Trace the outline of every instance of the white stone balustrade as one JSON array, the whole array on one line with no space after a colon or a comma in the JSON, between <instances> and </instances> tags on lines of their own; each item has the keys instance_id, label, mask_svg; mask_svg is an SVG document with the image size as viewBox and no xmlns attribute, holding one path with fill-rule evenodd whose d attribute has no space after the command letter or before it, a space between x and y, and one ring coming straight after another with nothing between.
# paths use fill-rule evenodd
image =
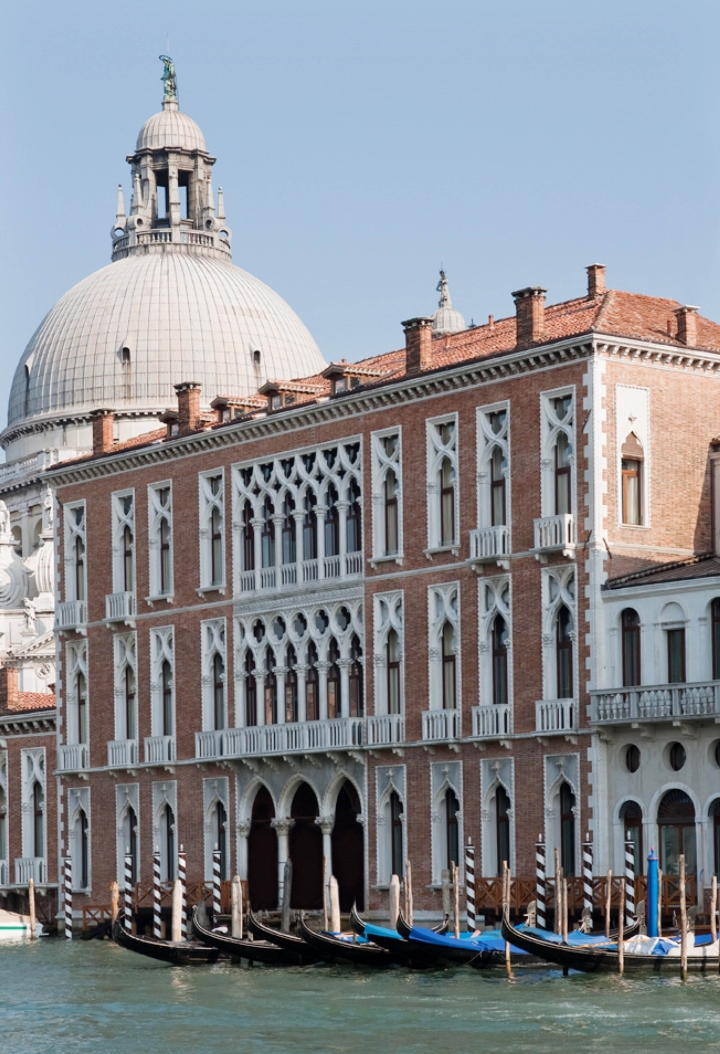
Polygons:
<instances>
[{"instance_id":1,"label":"white stone balustrade","mask_svg":"<svg viewBox=\"0 0 720 1054\"><path fill-rule=\"evenodd\" d=\"M196 741L196 757L200 759L208 759L222 757L222 741L223 733L220 729L211 731L205 731L196 733L195 737Z\"/></svg>"},{"instance_id":2,"label":"white stone balustrade","mask_svg":"<svg viewBox=\"0 0 720 1054\"><path fill-rule=\"evenodd\" d=\"M237 580L239 593L291 589L320 580L321 565L324 579L333 580L363 576L363 557L360 551L323 557L321 562L317 559L305 560L299 563L290 563L261 568L257 571L249 570L240 572Z\"/></svg>"},{"instance_id":3,"label":"white stone balustrade","mask_svg":"<svg viewBox=\"0 0 720 1054\"><path fill-rule=\"evenodd\" d=\"M393 745L402 743L405 739L405 724L404 715L398 714L387 714L367 717L367 746Z\"/></svg>"},{"instance_id":4,"label":"white stone balustrade","mask_svg":"<svg viewBox=\"0 0 720 1054\"><path fill-rule=\"evenodd\" d=\"M570 514L560 514L534 519L534 548L539 551L572 550L575 546L575 530L574 517Z\"/></svg>"},{"instance_id":5,"label":"white stone balustrade","mask_svg":"<svg viewBox=\"0 0 720 1054\"><path fill-rule=\"evenodd\" d=\"M422 712L422 740L442 741L455 739L459 737L460 731L459 711L455 709L439 709Z\"/></svg>"},{"instance_id":6,"label":"white stone balustrade","mask_svg":"<svg viewBox=\"0 0 720 1054\"><path fill-rule=\"evenodd\" d=\"M479 738L488 738L495 739L507 736L511 733L511 712L509 704L475 706L472 711L473 731L473 736Z\"/></svg>"},{"instance_id":7,"label":"white stone balustrade","mask_svg":"<svg viewBox=\"0 0 720 1054\"><path fill-rule=\"evenodd\" d=\"M56 608L56 617L59 630L69 630L84 627L87 621L87 605L85 601L73 600L60 602Z\"/></svg>"},{"instance_id":8,"label":"white stone balustrade","mask_svg":"<svg viewBox=\"0 0 720 1054\"><path fill-rule=\"evenodd\" d=\"M145 763L150 764L163 764L175 761L175 736L154 736L152 737L146 737L144 741L144 755Z\"/></svg>"},{"instance_id":9,"label":"white stone balustrade","mask_svg":"<svg viewBox=\"0 0 720 1054\"><path fill-rule=\"evenodd\" d=\"M6 887L9 883L9 868L7 860L0 860L0 887Z\"/></svg>"},{"instance_id":10,"label":"white stone balustrade","mask_svg":"<svg viewBox=\"0 0 720 1054\"><path fill-rule=\"evenodd\" d=\"M106 596L106 620L117 621L131 619L135 618L135 593L127 591L120 591Z\"/></svg>"},{"instance_id":11,"label":"white stone balustrade","mask_svg":"<svg viewBox=\"0 0 720 1054\"><path fill-rule=\"evenodd\" d=\"M536 702L536 732L540 733L551 734L571 732L577 730L578 724L578 704L573 698L565 698L556 700L544 700Z\"/></svg>"},{"instance_id":12,"label":"white stone balustrade","mask_svg":"<svg viewBox=\"0 0 720 1054\"><path fill-rule=\"evenodd\" d=\"M720 717L720 680L695 683L666 684L647 686L627 687L610 690L591 691L591 719L593 724L607 724L715 717Z\"/></svg>"},{"instance_id":13,"label":"white stone balustrade","mask_svg":"<svg viewBox=\"0 0 720 1054\"><path fill-rule=\"evenodd\" d=\"M128 740L108 741L108 766L111 768L128 768L137 765L138 761L138 745L135 739Z\"/></svg>"},{"instance_id":14,"label":"white stone balustrade","mask_svg":"<svg viewBox=\"0 0 720 1054\"><path fill-rule=\"evenodd\" d=\"M480 528L470 532L470 543L471 559L478 562L491 562L508 557L510 553L510 536L509 527L505 525Z\"/></svg>"},{"instance_id":15,"label":"white stone balustrade","mask_svg":"<svg viewBox=\"0 0 720 1054\"><path fill-rule=\"evenodd\" d=\"M31 877L36 885L41 885L45 883L45 878L46 870L44 858L39 857L15 858L15 885L27 886Z\"/></svg>"},{"instance_id":16,"label":"white stone balustrade","mask_svg":"<svg viewBox=\"0 0 720 1054\"><path fill-rule=\"evenodd\" d=\"M365 720L361 718L339 718L334 719L226 729L222 731L196 733L196 757L201 759L255 756L278 755L359 748L365 744Z\"/></svg>"},{"instance_id":17,"label":"white stone balustrade","mask_svg":"<svg viewBox=\"0 0 720 1054\"><path fill-rule=\"evenodd\" d=\"M65 772L81 771L89 768L89 747L85 744L65 744L58 747L57 765L58 771Z\"/></svg>"}]
</instances>

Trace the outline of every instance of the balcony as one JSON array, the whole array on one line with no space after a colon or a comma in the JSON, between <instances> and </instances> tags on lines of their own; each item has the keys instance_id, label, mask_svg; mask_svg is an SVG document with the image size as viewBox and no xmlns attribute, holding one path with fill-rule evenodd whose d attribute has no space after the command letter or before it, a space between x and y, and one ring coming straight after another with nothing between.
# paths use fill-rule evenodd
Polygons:
<instances>
[{"instance_id":1,"label":"balcony","mask_svg":"<svg viewBox=\"0 0 720 1054\"><path fill-rule=\"evenodd\" d=\"M477 563L486 563L499 562L507 559L510 554L510 534L508 526L503 525L499 526L479 528L470 532L470 546L471 560Z\"/></svg>"},{"instance_id":2,"label":"balcony","mask_svg":"<svg viewBox=\"0 0 720 1054\"><path fill-rule=\"evenodd\" d=\"M367 720L367 746L392 746L402 744L405 739L405 723L404 716L400 714L372 715Z\"/></svg>"},{"instance_id":3,"label":"balcony","mask_svg":"<svg viewBox=\"0 0 720 1054\"><path fill-rule=\"evenodd\" d=\"M133 739L126 740L112 741L108 742L108 767L115 769L124 769L136 766L138 762L138 746L137 741Z\"/></svg>"},{"instance_id":4,"label":"balcony","mask_svg":"<svg viewBox=\"0 0 720 1054\"><path fill-rule=\"evenodd\" d=\"M15 858L15 885L27 886L31 877L35 884L44 884L46 880L46 868L44 858L28 857L28 858Z\"/></svg>"},{"instance_id":5,"label":"balcony","mask_svg":"<svg viewBox=\"0 0 720 1054\"><path fill-rule=\"evenodd\" d=\"M133 592L123 591L106 595L106 619L109 621L130 621L134 620L136 612L135 607L135 596Z\"/></svg>"},{"instance_id":6,"label":"balcony","mask_svg":"<svg viewBox=\"0 0 720 1054\"><path fill-rule=\"evenodd\" d=\"M84 630L87 622L87 602L78 600L61 601L56 608L56 615L57 625L60 630Z\"/></svg>"},{"instance_id":7,"label":"balcony","mask_svg":"<svg viewBox=\"0 0 720 1054\"><path fill-rule=\"evenodd\" d=\"M0 887L6 887L9 883L9 866L7 860L0 860Z\"/></svg>"},{"instance_id":8,"label":"balcony","mask_svg":"<svg viewBox=\"0 0 720 1054\"><path fill-rule=\"evenodd\" d=\"M473 707L472 714L473 736L477 738L490 739L499 739L508 736L511 732L511 713L509 704L499 704Z\"/></svg>"},{"instance_id":9,"label":"balcony","mask_svg":"<svg viewBox=\"0 0 720 1054\"><path fill-rule=\"evenodd\" d=\"M335 719L260 726L196 733L196 758L203 759L245 757L355 749L364 746L364 718L341 718Z\"/></svg>"},{"instance_id":10,"label":"balcony","mask_svg":"<svg viewBox=\"0 0 720 1054\"><path fill-rule=\"evenodd\" d=\"M422 739L429 741L442 741L458 739L460 732L459 710L455 709L439 709L422 712Z\"/></svg>"},{"instance_id":11,"label":"balcony","mask_svg":"<svg viewBox=\"0 0 720 1054\"><path fill-rule=\"evenodd\" d=\"M547 735L572 733L578 729L578 705L575 699L569 698L554 700L536 701L536 732Z\"/></svg>"},{"instance_id":12,"label":"balcony","mask_svg":"<svg viewBox=\"0 0 720 1054\"><path fill-rule=\"evenodd\" d=\"M306 560L299 563L291 563L240 572L238 579L238 589L240 593L249 593L259 591L272 591L292 589L323 580L334 580L361 577L363 570L363 557L361 552L351 552L343 555L325 556L322 560L314 559Z\"/></svg>"},{"instance_id":13,"label":"balcony","mask_svg":"<svg viewBox=\"0 0 720 1054\"><path fill-rule=\"evenodd\" d=\"M89 747L85 744L66 744L58 747L57 766L58 771L63 772L76 772L86 770L89 766Z\"/></svg>"},{"instance_id":14,"label":"balcony","mask_svg":"<svg viewBox=\"0 0 720 1054\"><path fill-rule=\"evenodd\" d=\"M153 737L146 737L144 741L144 759L146 764L166 764L175 762L175 736L155 736Z\"/></svg>"},{"instance_id":15,"label":"balcony","mask_svg":"<svg viewBox=\"0 0 720 1054\"><path fill-rule=\"evenodd\" d=\"M626 724L643 721L650 722L673 721L720 717L720 680L700 683L666 684L591 692L591 720L594 725Z\"/></svg>"},{"instance_id":16,"label":"balcony","mask_svg":"<svg viewBox=\"0 0 720 1054\"><path fill-rule=\"evenodd\" d=\"M559 514L552 516L539 518L534 520L534 547L533 551L540 560L547 554L554 552L562 552L563 556L572 557L575 549L575 530L574 517L570 514Z\"/></svg>"},{"instance_id":17,"label":"balcony","mask_svg":"<svg viewBox=\"0 0 720 1054\"><path fill-rule=\"evenodd\" d=\"M211 759L221 757L223 753L222 746L223 731L207 731L196 733L196 758L201 759Z\"/></svg>"}]
</instances>

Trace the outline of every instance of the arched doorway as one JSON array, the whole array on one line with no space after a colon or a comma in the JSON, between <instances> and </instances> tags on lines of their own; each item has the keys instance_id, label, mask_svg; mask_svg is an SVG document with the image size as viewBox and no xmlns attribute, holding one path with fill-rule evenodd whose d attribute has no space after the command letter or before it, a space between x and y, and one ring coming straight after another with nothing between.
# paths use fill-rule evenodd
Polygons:
<instances>
[{"instance_id":1,"label":"arched doorway","mask_svg":"<svg viewBox=\"0 0 720 1054\"><path fill-rule=\"evenodd\" d=\"M364 910L364 835L362 825L356 820L361 811L360 801L356 790L350 781L346 780L341 789L336 802L334 827L332 834L332 852L333 872L338 883L341 912L349 912L355 902L359 910Z\"/></svg>"},{"instance_id":2,"label":"arched doorway","mask_svg":"<svg viewBox=\"0 0 720 1054\"><path fill-rule=\"evenodd\" d=\"M272 798L266 787L261 786L257 793L253 804L251 825L248 843L248 886L250 903L255 910L275 910L278 905L278 853L276 832L271 823L275 814Z\"/></svg>"},{"instance_id":3,"label":"arched doorway","mask_svg":"<svg viewBox=\"0 0 720 1054\"><path fill-rule=\"evenodd\" d=\"M665 874L679 874L679 855L685 854L686 874L693 875L697 872L695 810L691 798L680 789L674 789L667 792L661 800L658 809L658 820L660 851L660 866Z\"/></svg>"},{"instance_id":4,"label":"arched doorway","mask_svg":"<svg viewBox=\"0 0 720 1054\"><path fill-rule=\"evenodd\" d=\"M315 794L307 783L302 783L298 788L293 799L291 810L291 817L294 821L290 834L290 857L293 867L291 907L301 909L322 909L323 853L323 841L321 829L315 821L319 814L318 802Z\"/></svg>"},{"instance_id":5,"label":"arched doorway","mask_svg":"<svg viewBox=\"0 0 720 1054\"><path fill-rule=\"evenodd\" d=\"M632 842L634 847L634 875L643 874L642 807L634 800L629 800L623 803L620 812L620 818L623 822L623 835L625 843Z\"/></svg>"}]
</instances>

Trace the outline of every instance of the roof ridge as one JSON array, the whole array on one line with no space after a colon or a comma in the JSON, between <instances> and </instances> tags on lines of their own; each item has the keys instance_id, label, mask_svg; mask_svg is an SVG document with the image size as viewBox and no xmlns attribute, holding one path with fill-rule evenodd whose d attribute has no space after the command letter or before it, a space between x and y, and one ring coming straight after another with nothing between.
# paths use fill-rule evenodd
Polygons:
<instances>
[{"instance_id":1,"label":"roof ridge","mask_svg":"<svg viewBox=\"0 0 720 1054\"><path fill-rule=\"evenodd\" d=\"M676 561L666 562L659 562L654 565L611 579L607 579L606 588L613 588L622 583L643 579L659 572L693 565L717 556L714 552L710 551Z\"/></svg>"},{"instance_id":2,"label":"roof ridge","mask_svg":"<svg viewBox=\"0 0 720 1054\"><path fill-rule=\"evenodd\" d=\"M600 324L604 319L605 315L609 312L611 306L615 298L615 290L609 289L603 294L601 303L593 322L592 329L601 328Z\"/></svg>"}]
</instances>

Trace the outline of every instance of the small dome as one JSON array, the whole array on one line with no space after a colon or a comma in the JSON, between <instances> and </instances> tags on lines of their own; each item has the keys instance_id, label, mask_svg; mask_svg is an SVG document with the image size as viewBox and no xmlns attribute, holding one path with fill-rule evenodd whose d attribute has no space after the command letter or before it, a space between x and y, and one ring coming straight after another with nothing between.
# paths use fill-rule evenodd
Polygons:
<instances>
[{"instance_id":1,"label":"small dome","mask_svg":"<svg viewBox=\"0 0 720 1054\"><path fill-rule=\"evenodd\" d=\"M177 148L191 151L196 150L207 152L204 137L198 125L186 114L179 111L176 104L166 104L162 111L150 117L143 126L138 136L136 150L150 149L155 150Z\"/></svg>"},{"instance_id":2,"label":"small dome","mask_svg":"<svg viewBox=\"0 0 720 1054\"><path fill-rule=\"evenodd\" d=\"M438 310L433 315L433 333L437 335L451 334L463 331L467 328L463 315L452 307L452 303L450 295L448 282L445 272L441 270L437 291L441 293Z\"/></svg>"}]
</instances>

